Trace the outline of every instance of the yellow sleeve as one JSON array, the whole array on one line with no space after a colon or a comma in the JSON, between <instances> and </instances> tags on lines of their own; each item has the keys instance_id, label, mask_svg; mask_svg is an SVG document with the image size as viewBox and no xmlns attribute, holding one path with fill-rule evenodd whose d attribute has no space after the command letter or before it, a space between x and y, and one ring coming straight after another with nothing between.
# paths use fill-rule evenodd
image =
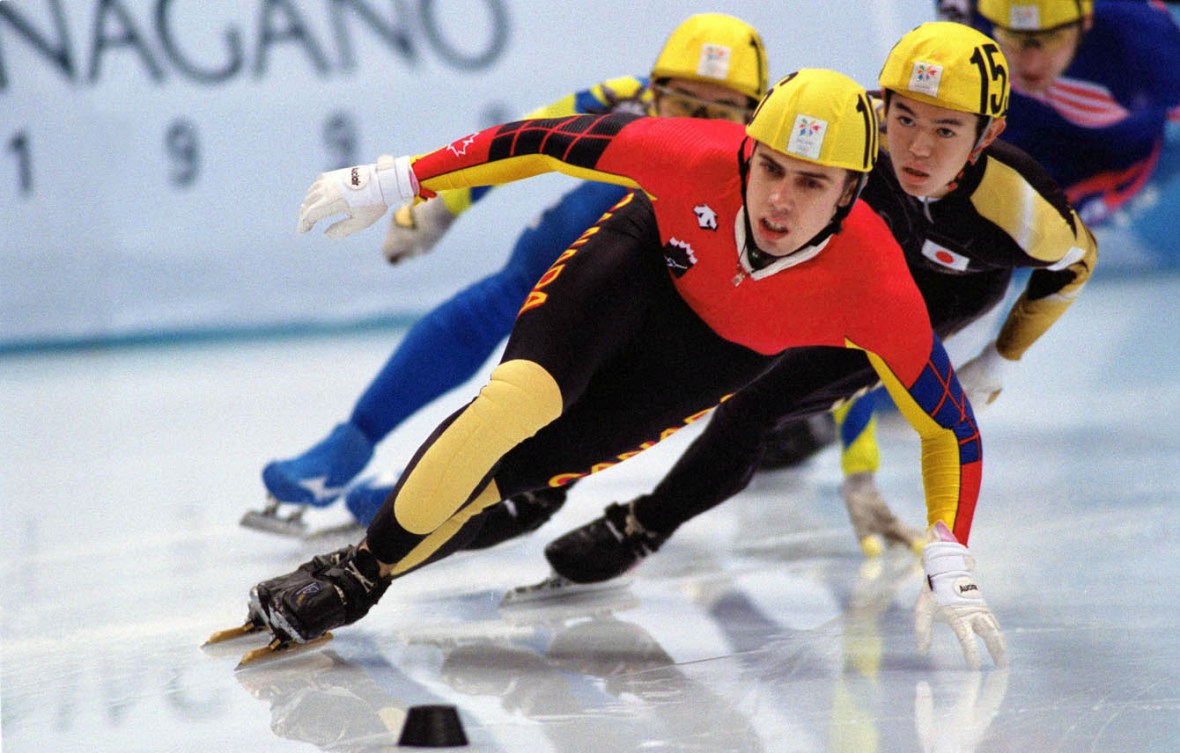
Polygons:
<instances>
[{"instance_id":1,"label":"yellow sleeve","mask_svg":"<svg viewBox=\"0 0 1180 753\"><path fill-rule=\"evenodd\" d=\"M960 543L967 544L979 491L982 472L982 445L980 432L943 347L937 337L932 337L932 346L926 366L910 385L905 384L880 356L866 350L868 358L900 411L918 433L921 441L921 464L929 526L941 521L950 528Z\"/></svg>"},{"instance_id":2,"label":"yellow sleeve","mask_svg":"<svg viewBox=\"0 0 1180 753\"><path fill-rule=\"evenodd\" d=\"M1097 260L1097 242L1078 218L1077 222L1083 237L1080 247L1082 257L1062 269L1036 269L1031 275L1025 289L1010 311L997 339L997 350L1005 359L1018 360L1036 340L1046 332L1070 307L1091 275Z\"/></svg>"},{"instance_id":3,"label":"yellow sleeve","mask_svg":"<svg viewBox=\"0 0 1180 753\"><path fill-rule=\"evenodd\" d=\"M594 85L587 89L572 93L536 109L524 116L529 119L559 117L577 114L591 114L618 111L625 111L637 114L650 114L651 94L649 88L643 80L632 76L623 76L604 81Z\"/></svg>"},{"instance_id":4,"label":"yellow sleeve","mask_svg":"<svg viewBox=\"0 0 1180 753\"><path fill-rule=\"evenodd\" d=\"M1091 275L1097 260L1097 241L1046 174L1032 174L1028 168L989 157L982 183L972 194L971 200L979 214L1006 232L1027 255L1027 266L1035 266L1024 293L1010 311L997 340L997 349L1004 358L1016 361L1066 311Z\"/></svg>"}]
</instances>

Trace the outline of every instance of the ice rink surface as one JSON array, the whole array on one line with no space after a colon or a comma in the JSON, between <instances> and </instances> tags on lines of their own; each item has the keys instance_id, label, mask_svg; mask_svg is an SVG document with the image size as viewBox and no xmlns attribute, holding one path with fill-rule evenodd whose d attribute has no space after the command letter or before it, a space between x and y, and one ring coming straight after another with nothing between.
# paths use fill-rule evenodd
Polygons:
<instances>
[{"instance_id":1,"label":"ice rink surface","mask_svg":"<svg viewBox=\"0 0 1180 753\"><path fill-rule=\"evenodd\" d=\"M0 358L0 600L2 743L4 753L91 751L375 751L393 750L406 708L435 702L457 705L473 751L651 751L1144 753L1176 751L1180 737L1180 366L1180 278L1105 281L1100 273L1080 300L1013 373L1000 402L980 414L986 452L984 484L971 542L983 591L1004 627L1013 659L1010 671L968 671L948 628L939 624L929 657L914 650L911 609L919 583L913 556L897 551L868 564L854 543L838 493L838 458L831 448L802 469L761 474L745 494L685 527L625 588L590 597L508 609L498 607L504 590L545 576L542 547L550 538L649 487L692 437L689 429L642 457L583 482L559 516L532 538L480 554L458 556L396 583L369 616L318 651L234 673L248 642L212 650L199 647L209 632L241 621L248 587L325 549L241 529L236 520L261 502L263 462L302 450L342 418L399 337L395 330L264 341L247 340L14 355ZM909 523L923 522L917 442L895 419L883 427L882 489ZM470 385L396 432L382 447L372 470L396 470L430 428L475 388ZM333 508L308 515L317 526L337 523L344 512Z\"/></svg>"}]
</instances>

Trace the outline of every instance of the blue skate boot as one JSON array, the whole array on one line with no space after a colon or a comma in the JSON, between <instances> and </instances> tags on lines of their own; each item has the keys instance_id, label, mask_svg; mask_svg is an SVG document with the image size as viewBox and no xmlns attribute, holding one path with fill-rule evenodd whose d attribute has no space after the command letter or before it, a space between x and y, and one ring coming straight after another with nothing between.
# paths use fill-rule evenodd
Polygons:
<instances>
[{"instance_id":1,"label":"blue skate boot","mask_svg":"<svg viewBox=\"0 0 1180 753\"><path fill-rule=\"evenodd\" d=\"M323 507L331 504L344 492L348 484L371 460L374 450L372 443L354 424L346 422L337 425L327 437L302 454L291 459L269 462L263 470L262 479L268 493L268 506L260 512L249 512L241 520L243 526L287 535L302 536L306 527L301 518L306 506ZM279 513L280 505L298 505L294 512L285 517Z\"/></svg>"}]
</instances>

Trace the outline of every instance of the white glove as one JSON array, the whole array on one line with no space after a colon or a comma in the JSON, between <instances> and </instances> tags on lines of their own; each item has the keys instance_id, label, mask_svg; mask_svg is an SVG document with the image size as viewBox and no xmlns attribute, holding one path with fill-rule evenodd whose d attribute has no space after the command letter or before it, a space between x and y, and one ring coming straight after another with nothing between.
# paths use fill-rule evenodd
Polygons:
<instances>
[{"instance_id":1,"label":"white glove","mask_svg":"<svg viewBox=\"0 0 1180 753\"><path fill-rule=\"evenodd\" d=\"M382 252L391 265L424 253L432 249L445 233L456 218L440 197L420 204L400 207L393 213L388 231L382 246Z\"/></svg>"},{"instance_id":2,"label":"white glove","mask_svg":"<svg viewBox=\"0 0 1180 753\"><path fill-rule=\"evenodd\" d=\"M353 166L320 174L310 187L301 206L297 228L298 232L308 232L319 220L342 212L347 217L328 227L326 235L333 238L344 237L367 227L381 217L390 205L410 203L417 195L419 187L408 157L395 158L383 154L375 164Z\"/></svg>"},{"instance_id":3,"label":"white glove","mask_svg":"<svg viewBox=\"0 0 1180 753\"><path fill-rule=\"evenodd\" d=\"M1005 358L998 352L995 341L992 341L974 358L966 362L955 372L974 409L979 410L993 402L1003 389L1004 376L1015 362Z\"/></svg>"},{"instance_id":4,"label":"white glove","mask_svg":"<svg viewBox=\"0 0 1180 753\"><path fill-rule=\"evenodd\" d=\"M923 654L928 653L932 640L932 625L934 621L944 622L952 628L961 645L968 665L973 669L979 669L981 662L974 634L978 634L983 640L995 665L1002 668L1008 665L1007 645L998 622L991 612L971 574L974 569L974 559L963 545L957 542L949 529L940 521L931 528L922 555L927 582L920 590L915 610L915 631L918 649Z\"/></svg>"}]
</instances>

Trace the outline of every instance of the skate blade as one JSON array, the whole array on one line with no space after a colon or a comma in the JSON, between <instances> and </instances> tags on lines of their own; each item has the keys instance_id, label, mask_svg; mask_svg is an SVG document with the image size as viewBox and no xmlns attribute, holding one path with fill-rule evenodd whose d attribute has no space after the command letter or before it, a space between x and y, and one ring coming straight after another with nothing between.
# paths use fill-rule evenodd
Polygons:
<instances>
[{"instance_id":1,"label":"skate blade","mask_svg":"<svg viewBox=\"0 0 1180 753\"><path fill-rule=\"evenodd\" d=\"M503 596L500 604L502 608L609 592L618 591L626 588L632 583L631 578L623 577L600 582L587 584L577 583L553 573L547 578L535 584L517 587L508 592Z\"/></svg>"},{"instance_id":2,"label":"skate blade","mask_svg":"<svg viewBox=\"0 0 1180 753\"><path fill-rule=\"evenodd\" d=\"M329 632L317 638L304 643L290 642L275 638L266 646L246 652L241 659L235 669L237 671L247 667L258 666L272 663L277 660L296 656L317 648L333 639L333 634Z\"/></svg>"},{"instance_id":3,"label":"skate blade","mask_svg":"<svg viewBox=\"0 0 1180 753\"><path fill-rule=\"evenodd\" d=\"M298 539L306 536L307 524L301 519L305 509L302 505L293 505L296 509L288 515L280 516L279 509L281 503L271 497L262 511L250 511L244 514L240 521L241 526L252 529Z\"/></svg>"},{"instance_id":4,"label":"skate blade","mask_svg":"<svg viewBox=\"0 0 1180 753\"><path fill-rule=\"evenodd\" d=\"M239 638L254 634L262 630L262 626L257 623L250 621L238 627L217 631L210 635L201 646L208 646L235 640Z\"/></svg>"}]
</instances>

